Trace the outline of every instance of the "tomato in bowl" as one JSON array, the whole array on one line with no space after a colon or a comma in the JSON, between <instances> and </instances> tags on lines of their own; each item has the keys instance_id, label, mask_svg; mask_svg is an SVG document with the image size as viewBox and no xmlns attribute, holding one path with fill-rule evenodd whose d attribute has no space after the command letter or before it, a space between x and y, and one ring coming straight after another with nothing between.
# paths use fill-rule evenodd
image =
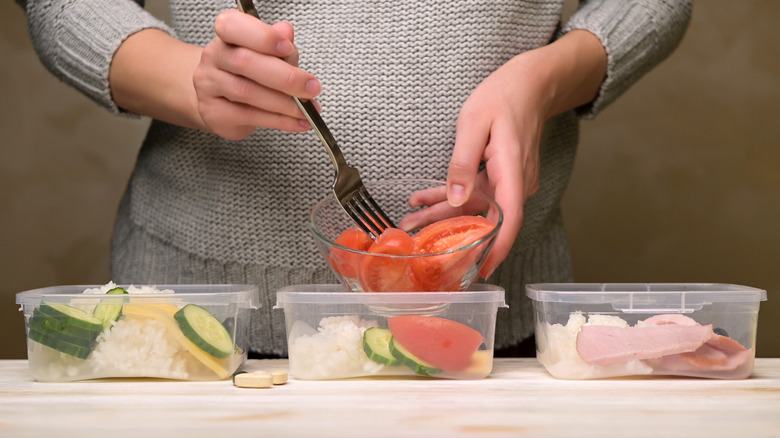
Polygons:
<instances>
[{"instance_id":1,"label":"tomato in bowl","mask_svg":"<svg viewBox=\"0 0 780 438\"><path fill-rule=\"evenodd\" d=\"M367 188L378 203L399 227L387 230L375 240L355 226L332 194L315 205L310 214L310 228L320 251L340 281L352 291L373 292L432 292L465 290L477 280L479 271L485 261L502 222L502 212L497 203L482 190L475 190L468 202L459 208L451 207L446 200L446 184L441 181L412 179L401 179L366 183Z\"/></svg>"}]
</instances>

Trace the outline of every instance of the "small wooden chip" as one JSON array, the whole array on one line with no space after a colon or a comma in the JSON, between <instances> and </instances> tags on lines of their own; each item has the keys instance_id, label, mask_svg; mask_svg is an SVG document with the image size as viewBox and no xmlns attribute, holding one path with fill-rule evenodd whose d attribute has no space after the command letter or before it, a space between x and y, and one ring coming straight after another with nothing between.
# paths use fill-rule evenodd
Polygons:
<instances>
[{"instance_id":1,"label":"small wooden chip","mask_svg":"<svg viewBox=\"0 0 780 438\"><path fill-rule=\"evenodd\" d=\"M288 380L288 372L285 370L279 369L271 372L271 374L272 380L274 385L281 385L285 384Z\"/></svg>"},{"instance_id":2,"label":"small wooden chip","mask_svg":"<svg viewBox=\"0 0 780 438\"><path fill-rule=\"evenodd\" d=\"M270 388L273 384L273 380L272 375L264 371L260 371L256 372L248 373L247 372L234 375L233 380L235 386L245 388Z\"/></svg>"}]
</instances>

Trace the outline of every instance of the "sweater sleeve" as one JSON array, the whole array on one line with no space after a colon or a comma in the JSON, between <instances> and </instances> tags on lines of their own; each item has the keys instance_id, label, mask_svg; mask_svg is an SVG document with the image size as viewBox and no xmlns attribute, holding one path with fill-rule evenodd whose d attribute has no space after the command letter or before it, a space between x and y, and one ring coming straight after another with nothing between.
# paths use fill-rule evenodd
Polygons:
<instances>
[{"instance_id":1,"label":"sweater sleeve","mask_svg":"<svg viewBox=\"0 0 780 438\"><path fill-rule=\"evenodd\" d=\"M109 81L109 70L113 56L125 39L138 31L148 28L156 28L173 35L173 31L164 23L143 9L143 1L121 0L16 0L20 5L25 7L31 40L35 50L45 67L61 80L77 89L96 102L114 113L124 112L116 104L112 98Z\"/></svg>"},{"instance_id":2,"label":"sweater sleeve","mask_svg":"<svg viewBox=\"0 0 780 438\"><path fill-rule=\"evenodd\" d=\"M577 29L587 30L599 38L607 53L607 75L594 101L577 109L577 114L585 119L592 118L612 102L645 74L671 54L680 42L689 23L692 11L692 0L582 0L578 9L570 18L562 29L562 34Z\"/></svg>"}]
</instances>

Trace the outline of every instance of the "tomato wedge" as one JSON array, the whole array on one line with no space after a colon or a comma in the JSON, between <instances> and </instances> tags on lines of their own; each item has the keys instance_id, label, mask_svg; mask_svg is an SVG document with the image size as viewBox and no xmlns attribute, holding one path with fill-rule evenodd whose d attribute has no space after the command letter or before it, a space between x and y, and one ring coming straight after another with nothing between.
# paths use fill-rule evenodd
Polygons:
<instances>
[{"instance_id":1,"label":"tomato wedge","mask_svg":"<svg viewBox=\"0 0 780 438\"><path fill-rule=\"evenodd\" d=\"M404 315L388 318L388 327L394 339L414 355L423 361L437 368L447 371L462 371L470 365L472 357L482 344L484 338L480 332L468 326L458 322L438 317L418 315Z\"/></svg>"},{"instance_id":2,"label":"tomato wedge","mask_svg":"<svg viewBox=\"0 0 780 438\"><path fill-rule=\"evenodd\" d=\"M488 235L494 229L495 224L486 218L478 216L458 216L433 223L425 227L414 236L415 254L431 254L459 248L469 245ZM483 249L481 245L470 249L441 255L414 258L411 263L411 269L416 280L425 291L448 291L461 289L461 282L467 271L473 264Z\"/></svg>"},{"instance_id":3,"label":"tomato wedge","mask_svg":"<svg viewBox=\"0 0 780 438\"><path fill-rule=\"evenodd\" d=\"M367 292L404 292L417 290L409 271L409 258L364 255L360 262L359 279L362 289ZM371 253L400 256L411 255L414 250L414 243L411 236L399 229L389 228L382 233L367 251Z\"/></svg>"},{"instance_id":4,"label":"tomato wedge","mask_svg":"<svg viewBox=\"0 0 780 438\"><path fill-rule=\"evenodd\" d=\"M332 247L328 259L333 269L341 275L348 278L357 278L361 255L353 252L347 251L337 247ZM368 234L361 230L356 228L350 228L343 232L335 241L335 243L344 247L365 252L374 243Z\"/></svg>"}]
</instances>

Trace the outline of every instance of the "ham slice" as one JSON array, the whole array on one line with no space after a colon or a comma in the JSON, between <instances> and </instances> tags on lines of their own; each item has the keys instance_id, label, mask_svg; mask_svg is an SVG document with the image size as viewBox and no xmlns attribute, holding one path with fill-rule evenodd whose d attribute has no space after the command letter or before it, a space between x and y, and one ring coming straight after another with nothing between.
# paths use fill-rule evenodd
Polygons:
<instances>
[{"instance_id":1,"label":"ham slice","mask_svg":"<svg viewBox=\"0 0 780 438\"><path fill-rule=\"evenodd\" d=\"M747 349L736 341L728 337L714 334L710 340L694 352L684 353L680 354L680 358L697 368L731 371L741 366L745 360L749 360L750 354L747 354Z\"/></svg>"},{"instance_id":2,"label":"ham slice","mask_svg":"<svg viewBox=\"0 0 780 438\"><path fill-rule=\"evenodd\" d=\"M584 361L592 365L603 366L634 360L642 360L653 368L653 374L669 374L699 377L744 378L752 372L753 349L747 349L738 342L728 337L714 333L711 325L700 325L692 318L678 314L660 314L646 319L639 325L632 327L621 327L590 325L582 326L577 336L576 344L577 352Z\"/></svg>"},{"instance_id":3,"label":"ham slice","mask_svg":"<svg viewBox=\"0 0 780 438\"><path fill-rule=\"evenodd\" d=\"M642 327L628 327L592 326L586 325L582 327L577 337L576 346L579 356L588 363L601 366L633 360L651 359L669 355L692 352L697 350L714 336L712 325L699 325L679 324L672 321L655 325L653 324Z\"/></svg>"},{"instance_id":4,"label":"ham slice","mask_svg":"<svg viewBox=\"0 0 780 438\"><path fill-rule=\"evenodd\" d=\"M700 325L694 319L684 315L680 314L658 314L660 315L655 315L644 320L645 325L660 325L673 324L687 326L691 326Z\"/></svg>"},{"instance_id":5,"label":"ham slice","mask_svg":"<svg viewBox=\"0 0 780 438\"><path fill-rule=\"evenodd\" d=\"M691 361L691 357L684 357L692 353L686 353L666 356L659 358L646 361L647 364L654 368L654 374L666 374L708 378L739 379L748 377L752 372L752 366L755 352L754 349L745 349L740 351L725 353L727 357L723 364L705 363L699 358Z\"/></svg>"}]
</instances>

